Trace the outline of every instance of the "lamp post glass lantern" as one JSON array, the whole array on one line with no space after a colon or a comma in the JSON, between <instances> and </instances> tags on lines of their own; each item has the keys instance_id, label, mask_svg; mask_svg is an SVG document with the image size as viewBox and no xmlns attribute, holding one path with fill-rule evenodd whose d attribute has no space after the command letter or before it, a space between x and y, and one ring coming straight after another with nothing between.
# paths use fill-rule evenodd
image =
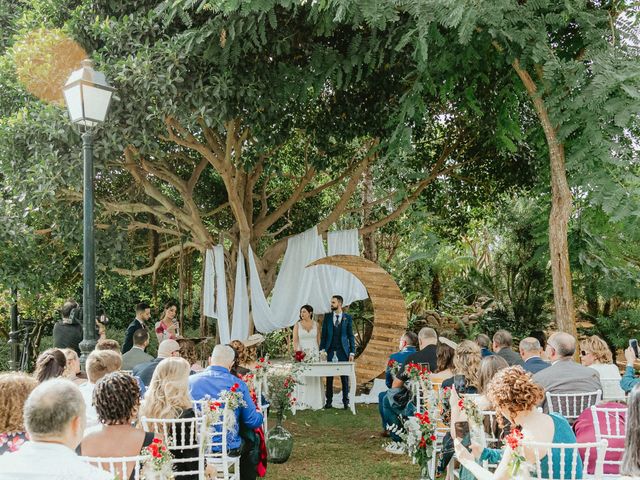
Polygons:
<instances>
[{"instance_id":1,"label":"lamp post glass lantern","mask_svg":"<svg viewBox=\"0 0 640 480\"><path fill-rule=\"evenodd\" d=\"M83 184L83 304L83 339L80 344L81 356L80 360L83 370L88 355L96 346L95 283L94 207L93 129L104 122L115 90L107 82L104 74L94 70L92 60L82 60L82 67L71 74L62 90L72 123L77 124L82 132L83 150Z\"/></svg>"}]
</instances>

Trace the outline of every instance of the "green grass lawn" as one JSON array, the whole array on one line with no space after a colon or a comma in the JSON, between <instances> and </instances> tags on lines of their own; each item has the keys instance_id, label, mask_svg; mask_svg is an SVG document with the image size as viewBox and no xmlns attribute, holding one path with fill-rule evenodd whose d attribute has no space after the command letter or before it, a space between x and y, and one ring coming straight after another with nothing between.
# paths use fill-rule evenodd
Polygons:
<instances>
[{"instance_id":1,"label":"green grass lawn","mask_svg":"<svg viewBox=\"0 0 640 480\"><path fill-rule=\"evenodd\" d=\"M292 455L286 463L281 465L269 464L266 478L281 480L319 480L410 479L420 479L418 465L412 465L408 455L394 455L386 453L382 447L387 440L378 436L381 428L377 405L373 405L357 405L357 415L353 415L351 411L337 410L302 411L284 421L284 425L294 436L294 446Z\"/></svg>"}]
</instances>

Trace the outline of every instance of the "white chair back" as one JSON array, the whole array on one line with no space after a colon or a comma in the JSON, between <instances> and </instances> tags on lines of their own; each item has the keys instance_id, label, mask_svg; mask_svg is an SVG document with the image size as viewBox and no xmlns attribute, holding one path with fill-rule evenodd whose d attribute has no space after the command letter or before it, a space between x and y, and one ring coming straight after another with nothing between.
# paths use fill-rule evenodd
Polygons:
<instances>
[{"instance_id":1,"label":"white chair back","mask_svg":"<svg viewBox=\"0 0 640 480\"><path fill-rule=\"evenodd\" d=\"M610 378L601 379L601 383L603 391L603 400L608 401L618 401L626 399L626 394L620 386L620 379Z\"/></svg>"},{"instance_id":2,"label":"white chair back","mask_svg":"<svg viewBox=\"0 0 640 480\"><path fill-rule=\"evenodd\" d=\"M140 480L142 477L142 469L145 463L152 458L148 454L128 457L94 457L82 456L80 457L83 461L108 472L115 478L126 480L133 478L133 480Z\"/></svg>"},{"instance_id":3,"label":"white chair back","mask_svg":"<svg viewBox=\"0 0 640 480\"><path fill-rule=\"evenodd\" d=\"M200 443L200 427L201 419L197 418L171 419L162 419L142 417L141 422L145 431L150 432L154 432L163 439L164 443L169 451L173 454L172 465L174 472L174 477L179 478L183 476L201 474L200 467L201 446ZM191 455L183 458L176 458L175 452L179 450L187 451L191 450Z\"/></svg>"},{"instance_id":4,"label":"white chair back","mask_svg":"<svg viewBox=\"0 0 640 480\"><path fill-rule=\"evenodd\" d=\"M592 406L590 408L593 420L596 441L606 440L610 446L615 442L625 445L626 407L606 407ZM612 468L607 468L609 474L618 474L622 461L622 457L624 453L624 447L617 447L609 446L603 460L604 466L609 466Z\"/></svg>"},{"instance_id":5,"label":"white chair back","mask_svg":"<svg viewBox=\"0 0 640 480\"><path fill-rule=\"evenodd\" d=\"M583 411L600 402L602 398L602 391L598 390L593 392L567 393L556 393L546 392L547 407L549 412L558 413L563 416L572 424Z\"/></svg>"},{"instance_id":6,"label":"white chair back","mask_svg":"<svg viewBox=\"0 0 640 480\"><path fill-rule=\"evenodd\" d=\"M596 459L593 479L601 479L603 474L603 462L607 446L607 441L577 444L532 442L524 440L523 445L525 449L533 450L534 454L533 470L531 474L531 479L539 479L574 480L587 477L587 466L595 451ZM582 462L578 449L585 449L585 458Z\"/></svg>"},{"instance_id":7,"label":"white chair back","mask_svg":"<svg viewBox=\"0 0 640 480\"><path fill-rule=\"evenodd\" d=\"M205 464L212 464L216 467L217 474L216 478L227 480L240 480L240 470L239 457L233 457L229 456L228 441L228 423L227 416L236 414L227 407L225 403L220 401L223 413L217 421L210 424L208 430L204 428L204 419L201 419L200 440L202 454L200 468L204 471Z\"/></svg>"},{"instance_id":8,"label":"white chair back","mask_svg":"<svg viewBox=\"0 0 640 480\"><path fill-rule=\"evenodd\" d=\"M203 415L209 407L209 404L211 400L207 399L205 400L193 400L192 403L194 412L196 416L196 418L199 418L203 416Z\"/></svg>"}]
</instances>

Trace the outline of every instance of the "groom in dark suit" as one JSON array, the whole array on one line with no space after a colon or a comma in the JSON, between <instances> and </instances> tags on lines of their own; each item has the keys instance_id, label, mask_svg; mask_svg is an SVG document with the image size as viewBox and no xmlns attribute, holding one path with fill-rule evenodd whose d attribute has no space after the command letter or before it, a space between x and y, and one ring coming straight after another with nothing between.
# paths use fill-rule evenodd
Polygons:
<instances>
[{"instance_id":1,"label":"groom in dark suit","mask_svg":"<svg viewBox=\"0 0 640 480\"><path fill-rule=\"evenodd\" d=\"M332 361L335 354L340 362L353 361L355 356L355 338L353 332L353 321L351 316L342 310L343 301L343 297L336 295L331 298L331 307L332 313L325 314L322 329L321 339L319 349L327 353L327 360ZM349 408L349 376L341 376L343 403L345 409ZM332 408L333 392L333 377L326 377L326 400L325 409Z\"/></svg>"}]
</instances>

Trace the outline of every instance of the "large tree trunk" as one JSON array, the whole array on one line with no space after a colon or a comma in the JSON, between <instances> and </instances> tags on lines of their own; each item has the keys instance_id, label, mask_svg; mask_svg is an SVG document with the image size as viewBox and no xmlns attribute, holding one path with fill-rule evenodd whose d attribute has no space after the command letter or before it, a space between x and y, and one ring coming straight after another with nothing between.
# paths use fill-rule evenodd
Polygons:
<instances>
[{"instance_id":1,"label":"large tree trunk","mask_svg":"<svg viewBox=\"0 0 640 480\"><path fill-rule=\"evenodd\" d=\"M557 131L550 118L545 104L537 89L536 85L526 70L521 67L519 61L515 59L513 66L523 83L533 102L536 112L544 131L549 150L551 179L552 205L549 220L549 242L556 322L559 330L577 336L568 246L568 224L572 208L572 196L566 176L564 145L558 140Z\"/></svg>"}]
</instances>

